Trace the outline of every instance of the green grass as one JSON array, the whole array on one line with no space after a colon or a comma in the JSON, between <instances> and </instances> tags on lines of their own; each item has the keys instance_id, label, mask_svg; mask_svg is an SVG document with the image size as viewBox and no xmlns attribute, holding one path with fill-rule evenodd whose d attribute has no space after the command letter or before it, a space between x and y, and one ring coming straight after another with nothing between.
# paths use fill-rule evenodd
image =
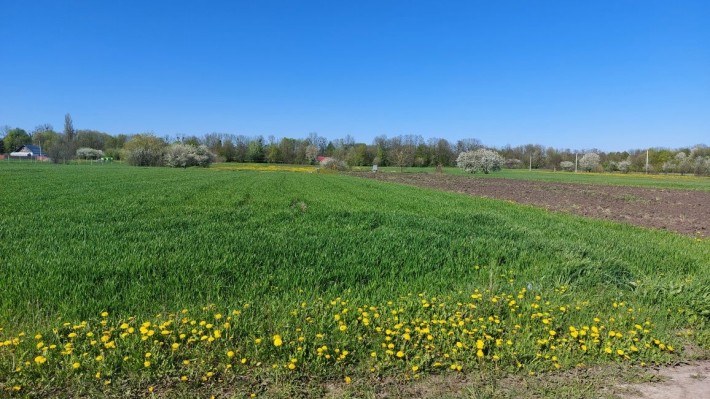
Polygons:
<instances>
[{"instance_id":1,"label":"green grass","mask_svg":"<svg viewBox=\"0 0 710 399\"><path fill-rule=\"evenodd\" d=\"M486 175L482 174L467 174L457 167L444 168L444 173L449 174L470 176L474 178L502 178L549 182L611 185L666 189L674 189L710 191L710 177L689 175L682 176L675 174L653 174L649 175L638 173L588 173L582 172L578 173L535 169L531 171L524 169L506 169ZM404 168L401 172L406 173L435 173L435 168L428 167L422 168L411 167L413 168ZM379 169L382 173L400 173L400 168L396 167L384 167ZM370 167L355 167L355 171L371 171Z\"/></svg>"},{"instance_id":2,"label":"green grass","mask_svg":"<svg viewBox=\"0 0 710 399\"><path fill-rule=\"evenodd\" d=\"M181 308L191 320L210 320L213 314L239 309L225 343L206 348L186 341L125 341L117 350L124 356L141 358L130 364L95 365L112 376L116 389L143 389L154 383L179 391L172 379L182 374L178 356L163 347L180 342L187 355L202 359L200 373L218 369L222 380L244 384L243 394L272 380L294 381L284 369L291 358L298 358L297 378L356 378L372 371L405 379L436 372L442 351L425 349L426 339L412 347L399 329L394 341L408 354L401 359L379 352L386 333L373 331L371 326L407 329L438 317L493 331L486 335L449 334L431 323L435 343L450 355L443 367L459 365L465 370L516 370L516 362L532 372L609 362L666 362L684 356L683 344L708 348L710 241L561 214L508 203L330 174L150 168L107 165L0 164L0 282L0 342L25 332L18 346L0 346L0 388L19 384L40 393L55 392L76 379L61 356L34 347L33 335L40 332L42 343L64 345L71 327L84 319L97 336L125 322L138 327L143 320L179 322ZM623 341L601 336L599 347L584 354L569 336L568 328L595 325L624 332ZM252 360L243 379L230 379L224 368L228 348ZM638 336L649 348L624 357L604 354L605 345L629 351L634 323L651 330ZM348 359L329 362L316 355L316 349L326 340L330 348L349 348ZM514 340L510 351L501 349L500 360L493 360L495 337ZM256 337L269 344L274 334L284 335L284 347L254 347ZM142 351L156 352L155 371L146 371L142 366ZM86 359L112 352L83 342ZM33 364L32 359L43 353L61 371ZM194 375L194 389L212 389L213 384ZM486 341L484 358L476 359L476 340ZM13 374L15 358L29 359L21 372ZM654 340L677 348L673 353L658 347ZM108 311L108 324L101 325L101 311ZM370 351L379 351L377 361L370 361ZM457 340L470 349L457 351ZM363 325L363 317L372 319L372 326ZM92 383L81 380L88 393ZM550 329L557 331L558 337L547 336ZM538 342L549 338L557 344ZM470 299L478 291L482 299ZM348 332L337 331L345 323Z\"/></svg>"}]
</instances>

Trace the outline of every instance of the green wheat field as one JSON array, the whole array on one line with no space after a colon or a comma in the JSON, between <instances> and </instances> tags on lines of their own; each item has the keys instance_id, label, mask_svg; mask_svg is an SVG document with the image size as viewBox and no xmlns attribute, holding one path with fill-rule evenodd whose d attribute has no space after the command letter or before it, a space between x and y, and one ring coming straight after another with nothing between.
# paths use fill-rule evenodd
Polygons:
<instances>
[{"instance_id":1,"label":"green wheat field","mask_svg":"<svg viewBox=\"0 0 710 399\"><path fill-rule=\"evenodd\" d=\"M297 397L321 396L311 387L337 383L345 393L359 392L385 378L405 384L435 376L485 372L530 376L595 366L626 364L640 367L678 362L710 348L710 241L542 210L506 202L391 184L334 174L196 169L139 168L120 165L59 165L2 163L0 175L0 397L90 397L99 392L108 397Z\"/></svg>"}]
</instances>

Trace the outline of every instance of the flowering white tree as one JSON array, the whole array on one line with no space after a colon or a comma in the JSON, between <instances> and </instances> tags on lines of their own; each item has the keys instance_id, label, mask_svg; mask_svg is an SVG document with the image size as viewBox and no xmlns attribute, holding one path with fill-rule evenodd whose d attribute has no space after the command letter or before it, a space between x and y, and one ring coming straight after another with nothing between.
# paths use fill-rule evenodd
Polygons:
<instances>
[{"instance_id":1,"label":"flowering white tree","mask_svg":"<svg viewBox=\"0 0 710 399\"><path fill-rule=\"evenodd\" d=\"M574 169L574 163L570 161L564 161L560 162L560 168L566 171L573 171Z\"/></svg>"},{"instance_id":2,"label":"flowering white tree","mask_svg":"<svg viewBox=\"0 0 710 399\"><path fill-rule=\"evenodd\" d=\"M485 149L479 149L477 150L464 152L460 153L457 159L457 166L470 173L483 172L485 175L491 172L500 170L504 160L497 152Z\"/></svg>"},{"instance_id":3,"label":"flowering white tree","mask_svg":"<svg viewBox=\"0 0 710 399\"><path fill-rule=\"evenodd\" d=\"M210 152L206 146L202 145L198 146L194 146L187 144L176 143L167 148L165 155L165 162L167 166L174 167L180 167L184 168L192 166L208 167L215 159L215 155Z\"/></svg>"},{"instance_id":4,"label":"flowering white tree","mask_svg":"<svg viewBox=\"0 0 710 399\"><path fill-rule=\"evenodd\" d=\"M622 172L623 173L627 173L630 171L632 163L628 160L623 160L625 161L620 161L617 165L618 170Z\"/></svg>"},{"instance_id":5,"label":"flowering white tree","mask_svg":"<svg viewBox=\"0 0 710 399\"><path fill-rule=\"evenodd\" d=\"M594 170L598 168L600 164L600 156L595 153L591 152L585 154L579 161L579 165L581 169L588 172Z\"/></svg>"},{"instance_id":6,"label":"flowering white tree","mask_svg":"<svg viewBox=\"0 0 710 399\"><path fill-rule=\"evenodd\" d=\"M100 150L86 147L82 147L82 148L77 149L76 154L77 157L81 159L90 159L94 160L103 157L104 153Z\"/></svg>"}]
</instances>

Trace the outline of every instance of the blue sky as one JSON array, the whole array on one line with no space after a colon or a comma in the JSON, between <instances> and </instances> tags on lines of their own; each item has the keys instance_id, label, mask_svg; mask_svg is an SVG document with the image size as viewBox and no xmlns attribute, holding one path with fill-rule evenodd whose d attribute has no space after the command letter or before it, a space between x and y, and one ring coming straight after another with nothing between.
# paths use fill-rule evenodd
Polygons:
<instances>
[{"instance_id":1,"label":"blue sky","mask_svg":"<svg viewBox=\"0 0 710 399\"><path fill-rule=\"evenodd\" d=\"M710 1L543 1L197 1L0 1L0 124L29 129L46 122L61 130L65 113L71 113L76 128L95 129L113 134L151 132L160 135L200 135L212 132L302 138L312 131L333 140L349 134L361 142L371 142L375 135L415 134L454 140L474 137L491 146L537 143L558 148L617 150L654 146L679 147L710 141Z\"/></svg>"}]
</instances>

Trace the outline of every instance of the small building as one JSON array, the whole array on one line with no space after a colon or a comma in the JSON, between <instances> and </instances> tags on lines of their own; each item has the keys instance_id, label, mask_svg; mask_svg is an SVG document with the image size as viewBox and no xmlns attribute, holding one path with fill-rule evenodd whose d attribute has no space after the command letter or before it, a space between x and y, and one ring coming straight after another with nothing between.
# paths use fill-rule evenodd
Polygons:
<instances>
[{"instance_id":1,"label":"small building","mask_svg":"<svg viewBox=\"0 0 710 399\"><path fill-rule=\"evenodd\" d=\"M38 145L26 144L16 151L9 154L11 159L18 159L37 160L44 161L48 160L48 158L42 149Z\"/></svg>"}]
</instances>

